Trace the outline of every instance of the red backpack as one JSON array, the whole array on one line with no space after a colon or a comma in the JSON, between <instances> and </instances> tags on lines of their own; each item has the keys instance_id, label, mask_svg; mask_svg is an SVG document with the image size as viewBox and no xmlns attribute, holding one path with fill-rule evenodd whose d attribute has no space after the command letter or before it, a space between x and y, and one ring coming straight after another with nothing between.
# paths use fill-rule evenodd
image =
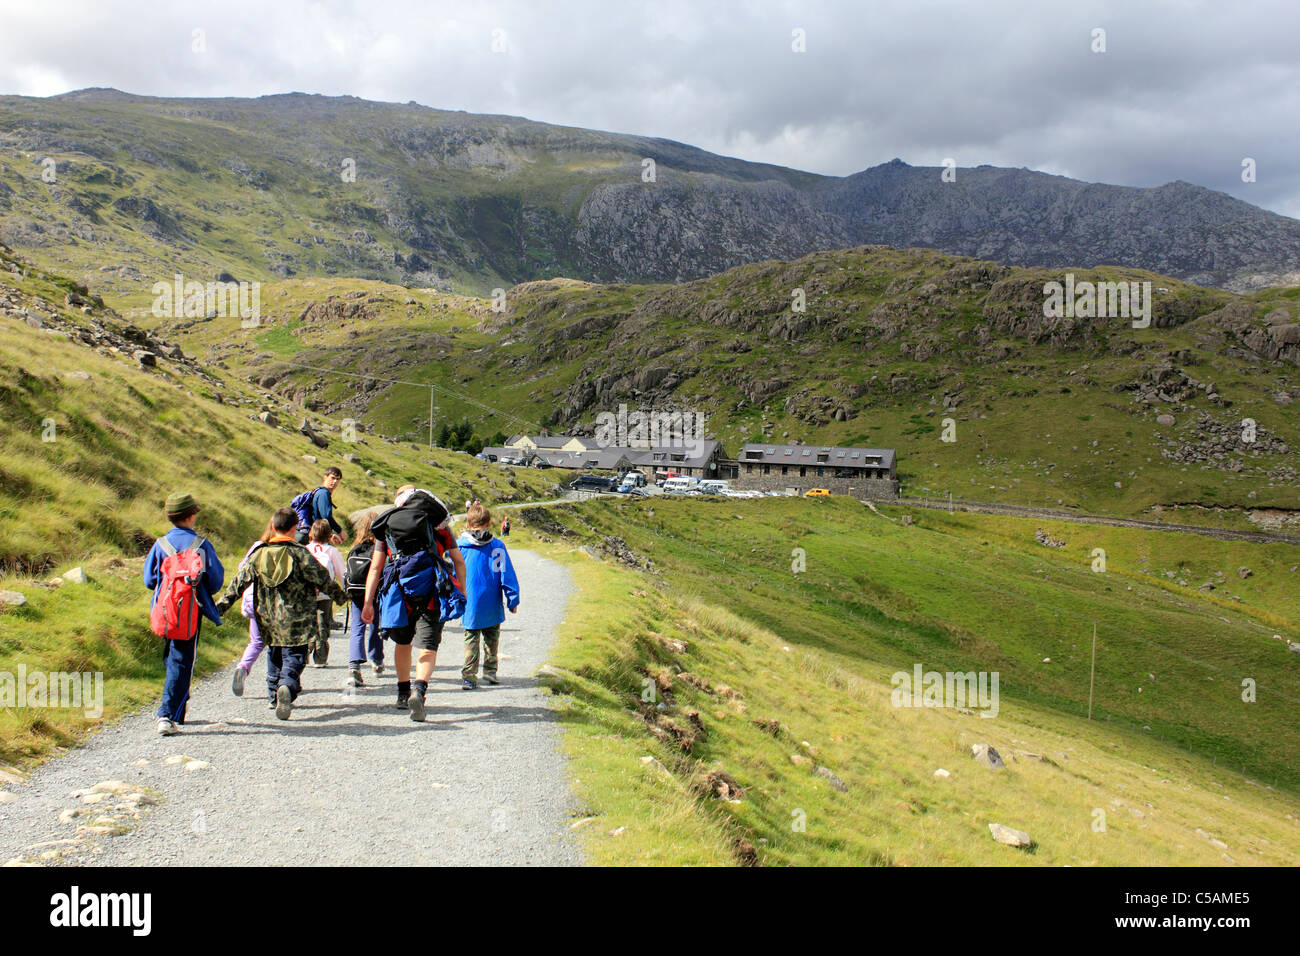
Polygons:
<instances>
[{"instance_id":1,"label":"red backpack","mask_svg":"<svg viewBox=\"0 0 1300 956\"><path fill-rule=\"evenodd\" d=\"M206 540L197 536L186 550L178 552L164 536L157 541L165 555L160 568L161 579L150 616L151 627L155 634L169 640L192 640L198 632L201 615L198 593L198 587L205 570L205 561L202 548Z\"/></svg>"}]
</instances>

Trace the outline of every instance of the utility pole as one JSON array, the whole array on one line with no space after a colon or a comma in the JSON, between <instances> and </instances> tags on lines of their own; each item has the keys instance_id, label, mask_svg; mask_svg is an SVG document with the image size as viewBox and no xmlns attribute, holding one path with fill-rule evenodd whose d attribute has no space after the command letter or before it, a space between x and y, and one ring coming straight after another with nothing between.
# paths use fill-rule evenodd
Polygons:
<instances>
[{"instance_id":1,"label":"utility pole","mask_svg":"<svg viewBox=\"0 0 1300 956\"><path fill-rule=\"evenodd\" d=\"M429 436L428 441L430 453L432 451L433 445L434 409L434 390L431 384L429 387Z\"/></svg>"}]
</instances>

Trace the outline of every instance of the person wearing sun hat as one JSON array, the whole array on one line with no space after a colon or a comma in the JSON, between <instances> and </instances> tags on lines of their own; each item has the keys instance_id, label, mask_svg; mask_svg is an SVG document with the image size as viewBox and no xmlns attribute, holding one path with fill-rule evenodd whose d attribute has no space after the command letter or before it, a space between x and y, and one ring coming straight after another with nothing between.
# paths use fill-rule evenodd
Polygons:
<instances>
[{"instance_id":1,"label":"person wearing sun hat","mask_svg":"<svg viewBox=\"0 0 1300 956\"><path fill-rule=\"evenodd\" d=\"M162 699L157 713L159 734L169 736L178 732L178 725L184 725L198 637L197 630L192 640L162 640L165 671ZM195 529L199 506L189 491L170 494L165 501L164 512L173 527L153 545L144 562L143 584L154 592L152 601L156 601L163 579L162 564L169 552L178 553L193 548L199 537ZM204 538L197 545L202 554L204 571L196 589L199 608L203 616L220 625L221 619L211 595L219 592L224 582L224 569L211 543Z\"/></svg>"}]
</instances>

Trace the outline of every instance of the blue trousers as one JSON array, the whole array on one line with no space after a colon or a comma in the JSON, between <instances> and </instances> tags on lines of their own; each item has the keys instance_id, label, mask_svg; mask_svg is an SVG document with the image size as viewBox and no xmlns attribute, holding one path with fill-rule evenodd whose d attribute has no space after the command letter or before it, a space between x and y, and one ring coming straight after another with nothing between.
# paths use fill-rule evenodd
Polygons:
<instances>
[{"instance_id":1,"label":"blue trousers","mask_svg":"<svg viewBox=\"0 0 1300 956\"><path fill-rule=\"evenodd\" d=\"M350 663L353 667L358 667L368 659L375 664L382 664L384 659L383 648L383 641L379 634L379 617L377 611L374 620L368 627L361 619L362 607L353 602L351 608L350 641L349 649Z\"/></svg>"},{"instance_id":2,"label":"blue trousers","mask_svg":"<svg viewBox=\"0 0 1300 956\"><path fill-rule=\"evenodd\" d=\"M301 693L301 675L306 667L308 651L308 644L293 646L276 646L270 645L266 646L267 669L267 683L270 700L274 701L278 687L282 684L289 687L292 701Z\"/></svg>"},{"instance_id":3,"label":"blue trousers","mask_svg":"<svg viewBox=\"0 0 1300 956\"><path fill-rule=\"evenodd\" d=\"M183 641L164 640L162 651L165 673L162 698L156 717L172 720L179 724L184 724L197 646L201 622L193 640Z\"/></svg>"}]
</instances>

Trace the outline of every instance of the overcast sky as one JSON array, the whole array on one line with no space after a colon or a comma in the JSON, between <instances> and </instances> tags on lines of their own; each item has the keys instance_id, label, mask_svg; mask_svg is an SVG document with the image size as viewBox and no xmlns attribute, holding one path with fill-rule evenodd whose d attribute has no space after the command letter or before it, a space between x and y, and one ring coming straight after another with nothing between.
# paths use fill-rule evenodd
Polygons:
<instances>
[{"instance_id":1,"label":"overcast sky","mask_svg":"<svg viewBox=\"0 0 1300 956\"><path fill-rule=\"evenodd\" d=\"M909 163L1022 166L1094 181L1149 187L1178 179L1221 190L1276 211L1300 218L1300 1L1189 2L1021 0L741 2L737 0L529 0L480 4L386 0L224 0L220 3L93 0L0 0L0 92L44 96L97 85L157 96L247 96L300 90L516 116L566 125L667 137L723 154L842 176L898 157ZM1256 182L1242 182L1242 161L1256 160ZM1104 30L1105 52L1093 52L1096 29Z\"/></svg>"}]
</instances>

